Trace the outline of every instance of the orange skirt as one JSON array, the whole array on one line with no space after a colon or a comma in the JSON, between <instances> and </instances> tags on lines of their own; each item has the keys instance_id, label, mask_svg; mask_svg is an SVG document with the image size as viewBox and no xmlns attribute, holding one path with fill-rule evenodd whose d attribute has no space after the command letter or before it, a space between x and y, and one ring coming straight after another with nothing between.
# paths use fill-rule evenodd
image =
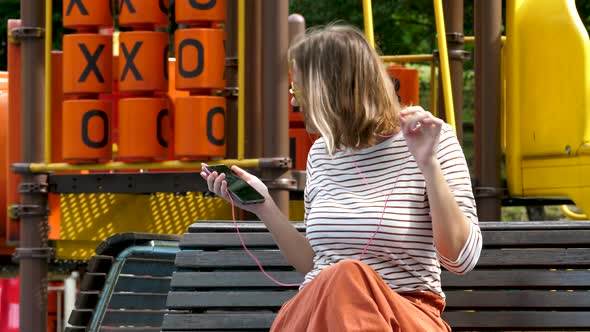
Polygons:
<instances>
[{"instance_id":1,"label":"orange skirt","mask_svg":"<svg viewBox=\"0 0 590 332\"><path fill-rule=\"evenodd\" d=\"M293 298L282 306L272 326L271 332L348 332L352 331L365 332L400 331L451 331L451 327L440 317L446 302L439 296L430 292L395 293L371 267L356 260L344 260L324 270L309 283Z\"/></svg>"}]
</instances>

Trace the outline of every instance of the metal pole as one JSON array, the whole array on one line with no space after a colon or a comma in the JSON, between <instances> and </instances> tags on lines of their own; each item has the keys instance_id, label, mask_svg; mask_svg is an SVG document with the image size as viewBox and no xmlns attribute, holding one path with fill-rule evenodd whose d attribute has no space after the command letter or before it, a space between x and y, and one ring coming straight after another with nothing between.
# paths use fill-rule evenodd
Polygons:
<instances>
[{"instance_id":1,"label":"metal pole","mask_svg":"<svg viewBox=\"0 0 590 332\"><path fill-rule=\"evenodd\" d=\"M476 100L475 143L475 166L476 188L475 192L479 218L484 221L501 220L501 155L500 116L500 68L502 42L501 41L501 18L502 0L475 0L475 7L475 63Z\"/></svg>"},{"instance_id":2,"label":"metal pole","mask_svg":"<svg viewBox=\"0 0 590 332\"><path fill-rule=\"evenodd\" d=\"M464 34L463 24L464 16L464 0L445 0L443 9L445 22L449 59L449 65L451 81L454 111L457 137L462 144L463 137L463 128L462 130L463 120L462 110L463 102L463 84ZM444 98L444 93L441 80L442 75L439 75L439 82L437 112L443 118L445 113Z\"/></svg>"},{"instance_id":3,"label":"metal pole","mask_svg":"<svg viewBox=\"0 0 590 332\"><path fill-rule=\"evenodd\" d=\"M246 66L245 70L246 82L248 86L245 97L245 110L246 114L245 125L246 144L245 149L246 158L258 158L262 156L263 137L262 112L262 53L261 49L262 45L262 8L260 0L251 0L246 2L246 53L245 60Z\"/></svg>"},{"instance_id":4,"label":"metal pole","mask_svg":"<svg viewBox=\"0 0 590 332\"><path fill-rule=\"evenodd\" d=\"M21 195L21 205L19 210L20 220L20 246L16 251L15 257L19 260L20 288L20 330L29 332L45 332L47 328L47 276L49 251L47 238L48 234L47 213L46 176L27 173L22 176L19 191ZM21 148L23 162L44 162L44 77L45 69L44 58L39 55L44 54L44 45L45 5L44 1L32 0L20 0L20 8L22 23L21 37L22 63L21 71L22 75L21 89L22 99Z\"/></svg>"},{"instance_id":5,"label":"metal pole","mask_svg":"<svg viewBox=\"0 0 590 332\"><path fill-rule=\"evenodd\" d=\"M238 4L237 0L228 0L226 9L227 17L225 26L226 38L225 46L226 52L226 87L231 91L236 91L238 84L237 57L238 53L237 45L238 35ZM235 94L230 93L226 98L226 110L225 133L227 147L226 158L237 158L238 152L238 100Z\"/></svg>"},{"instance_id":6,"label":"metal pole","mask_svg":"<svg viewBox=\"0 0 590 332\"><path fill-rule=\"evenodd\" d=\"M262 68L263 87L262 91L264 128L263 133L264 141L263 156L289 156L288 119L287 105L288 99L287 64L288 28L288 0L262 0L262 7L262 57L264 66ZM271 196L279 208L288 216L289 200L289 192L282 186L282 182L276 180L284 172L268 171L262 175L268 181Z\"/></svg>"},{"instance_id":7,"label":"metal pole","mask_svg":"<svg viewBox=\"0 0 590 332\"><path fill-rule=\"evenodd\" d=\"M306 29L305 20L303 16L299 14L291 14L288 18L288 24L289 42L289 46L293 41L294 39L300 35L304 34Z\"/></svg>"}]
</instances>

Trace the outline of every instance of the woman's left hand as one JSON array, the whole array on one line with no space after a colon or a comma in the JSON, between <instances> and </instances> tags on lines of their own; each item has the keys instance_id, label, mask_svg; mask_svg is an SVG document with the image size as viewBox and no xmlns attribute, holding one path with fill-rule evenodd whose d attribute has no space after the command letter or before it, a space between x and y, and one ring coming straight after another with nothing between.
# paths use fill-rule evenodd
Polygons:
<instances>
[{"instance_id":1,"label":"woman's left hand","mask_svg":"<svg viewBox=\"0 0 590 332\"><path fill-rule=\"evenodd\" d=\"M436 160L436 148L439 142L441 129L444 122L419 106L412 106L405 109L400 112L400 121L401 129L406 140L409 149L419 166L421 168L428 165Z\"/></svg>"}]
</instances>

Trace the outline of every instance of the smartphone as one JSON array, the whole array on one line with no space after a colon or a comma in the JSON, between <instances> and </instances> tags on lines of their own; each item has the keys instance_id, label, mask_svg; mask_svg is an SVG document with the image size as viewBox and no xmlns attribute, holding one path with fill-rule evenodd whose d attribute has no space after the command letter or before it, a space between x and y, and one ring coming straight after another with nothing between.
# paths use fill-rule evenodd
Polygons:
<instances>
[{"instance_id":1,"label":"smartphone","mask_svg":"<svg viewBox=\"0 0 590 332\"><path fill-rule=\"evenodd\" d=\"M230 168L225 165L203 165L203 171L208 174L215 172L219 175L223 173L226 181L228 190L233 197L235 199L241 204L246 205L263 203L266 199L259 192L232 172Z\"/></svg>"}]
</instances>

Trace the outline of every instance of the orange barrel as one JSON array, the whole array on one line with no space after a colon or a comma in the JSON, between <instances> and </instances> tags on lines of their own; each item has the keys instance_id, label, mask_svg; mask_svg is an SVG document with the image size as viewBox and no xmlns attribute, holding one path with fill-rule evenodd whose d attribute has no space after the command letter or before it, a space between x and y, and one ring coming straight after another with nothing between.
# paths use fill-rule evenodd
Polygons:
<instances>
[{"instance_id":1,"label":"orange barrel","mask_svg":"<svg viewBox=\"0 0 590 332\"><path fill-rule=\"evenodd\" d=\"M225 21L226 17L226 0L176 0L175 5L175 18L177 23L180 23L193 25L206 22L208 23Z\"/></svg>"},{"instance_id":2,"label":"orange barrel","mask_svg":"<svg viewBox=\"0 0 590 332\"><path fill-rule=\"evenodd\" d=\"M67 94L70 93L103 93L111 91L112 79L112 37L98 34L72 34L64 36L63 41L63 81L63 92Z\"/></svg>"},{"instance_id":3,"label":"orange barrel","mask_svg":"<svg viewBox=\"0 0 590 332\"><path fill-rule=\"evenodd\" d=\"M168 14L169 0L160 0L156 1L152 0L148 1L144 0L119 0L119 24L124 27L143 28L148 28L159 27L168 25Z\"/></svg>"},{"instance_id":4,"label":"orange barrel","mask_svg":"<svg viewBox=\"0 0 590 332\"><path fill-rule=\"evenodd\" d=\"M142 161L156 159L161 160L167 158L167 149L170 130L170 126L168 106L168 100L165 98L125 98L118 101L118 128L119 132L118 153L118 159L130 161Z\"/></svg>"},{"instance_id":5,"label":"orange barrel","mask_svg":"<svg viewBox=\"0 0 590 332\"><path fill-rule=\"evenodd\" d=\"M119 91L126 92L151 91L167 91L168 85L168 52L169 38L167 33L163 32L139 31L120 33L119 39L120 43L119 50L118 69Z\"/></svg>"},{"instance_id":6,"label":"orange barrel","mask_svg":"<svg viewBox=\"0 0 590 332\"><path fill-rule=\"evenodd\" d=\"M176 101L174 117L174 133L175 153L177 158L188 159L195 159L215 157L224 157L226 152L225 131L225 117L226 101L224 97L204 96L190 96L188 97L177 97Z\"/></svg>"},{"instance_id":7,"label":"orange barrel","mask_svg":"<svg viewBox=\"0 0 590 332\"><path fill-rule=\"evenodd\" d=\"M225 88L225 48L224 44L225 36L225 31L218 29L180 29L175 32L176 66L175 76L176 82L176 88L180 90L199 91Z\"/></svg>"},{"instance_id":8,"label":"orange barrel","mask_svg":"<svg viewBox=\"0 0 590 332\"><path fill-rule=\"evenodd\" d=\"M68 100L63 103L62 128L62 147L63 159L69 162L82 162L95 161L103 159L110 159L112 150L111 141L111 102L104 100L82 99L80 100Z\"/></svg>"},{"instance_id":9,"label":"orange barrel","mask_svg":"<svg viewBox=\"0 0 590 332\"><path fill-rule=\"evenodd\" d=\"M418 70L409 68L403 66L397 65L393 65L386 68L390 76L398 79L400 83L400 89L398 93L400 98L400 104L405 105L420 105L419 94L419 75Z\"/></svg>"},{"instance_id":10,"label":"orange barrel","mask_svg":"<svg viewBox=\"0 0 590 332\"><path fill-rule=\"evenodd\" d=\"M113 26L113 21L111 3L112 0L63 0L63 26L67 28L78 29L103 27L106 26Z\"/></svg>"}]
</instances>

